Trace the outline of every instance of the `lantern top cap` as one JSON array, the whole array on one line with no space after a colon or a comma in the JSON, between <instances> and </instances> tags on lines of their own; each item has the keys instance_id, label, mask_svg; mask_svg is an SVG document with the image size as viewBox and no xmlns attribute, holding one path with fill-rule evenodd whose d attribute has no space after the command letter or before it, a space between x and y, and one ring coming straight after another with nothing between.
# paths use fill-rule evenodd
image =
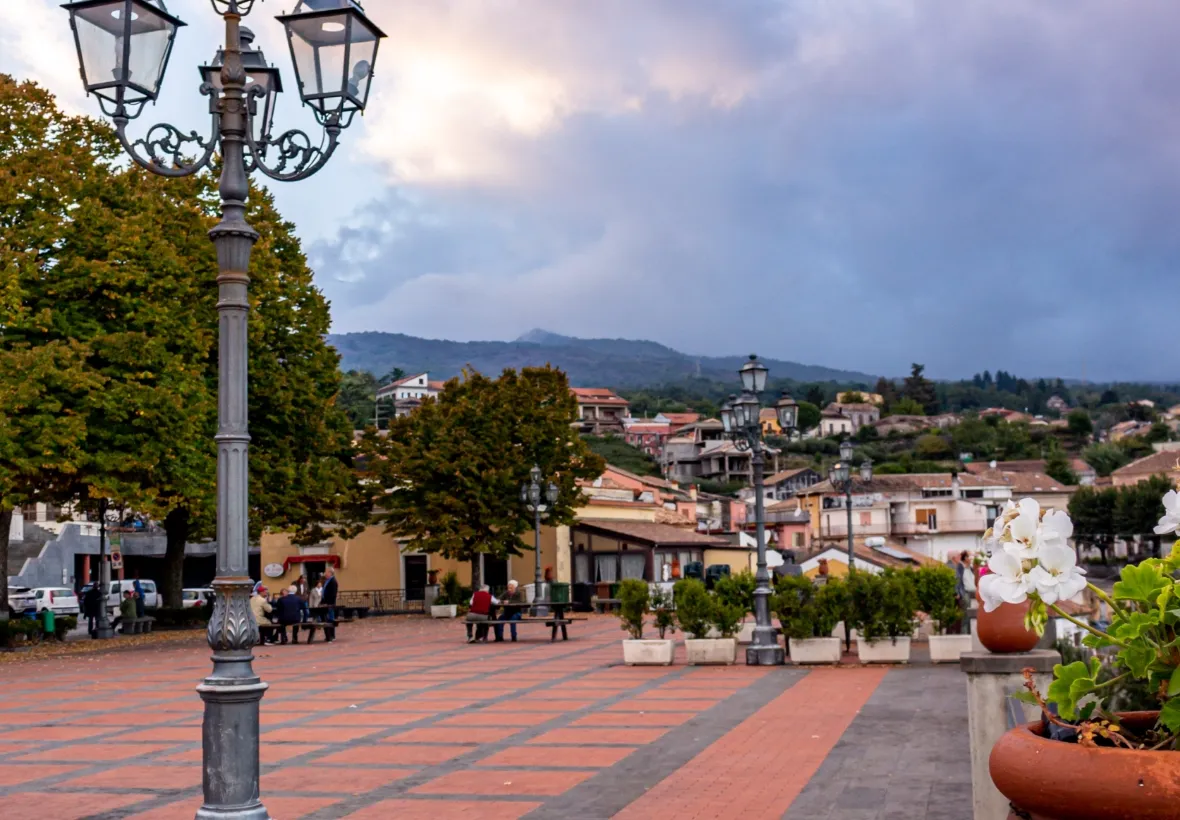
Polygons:
<instances>
[{"instance_id":1,"label":"lantern top cap","mask_svg":"<svg viewBox=\"0 0 1180 820\"><path fill-rule=\"evenodd\" d=\"M132 4L150 12L160 18L177 27L186 25L184 21L169 12L163 0L131 0ZM62 8L73 14L86 11L87 9L113 5L111 0L76 0L62 4ZM121 29L123 25L121 18L111 17L111 24L116 25ZM136 17L132 19L133 28Z\"/></svg>"},{"instance_id":2,"label":"lantern top cap","mask_svg":"<svg viewBox=\"0 0 1180 820\"><path fill-rule=\"evenodd\" d=\"M383 38L387 36L372 21L366 14L359 0L300 0L291 13L277 16L276 19L281 22L296 18L314 17L320 14L328 15L352 12L368 27L376 38Z\"/></svg>"}]
</instances>

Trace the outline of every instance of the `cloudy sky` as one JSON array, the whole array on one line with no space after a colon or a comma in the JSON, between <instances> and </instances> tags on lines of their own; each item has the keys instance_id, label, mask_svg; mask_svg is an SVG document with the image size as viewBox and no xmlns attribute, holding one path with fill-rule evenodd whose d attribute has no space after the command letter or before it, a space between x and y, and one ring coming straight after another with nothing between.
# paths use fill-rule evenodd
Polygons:
<instances>
[{"instance_id":1,"label":"cloudy sky","mask_svg":"<svg viewBox=\"0 0 1180 820\"><path fill-rule=\"evenodd\" d=\"M330 168L311 180L278 188L279 205L296 223L333 309L335 331L382 330L451 339L510 339L535 326L571 335L649 338L695 353L745 353L898 375L919 360L938 378L988 369L1095 379L1180 379L1173 307L1180 262L1180 3L1151 0L365 0L366 11L390 35L379 56L369 113L348 131ZM72 111L97 111L81 94L66 19L56 0L0 0L0 70L43 81ZM198 127L195 64L211 57L219 23L206 0L167 0L184 20L160 105L144 115ZM289 98L279 111L280 124L304 125L276 15L295 0L267 0L247 20L267 54L287 72Z\"/></svg>"}]
</instances>

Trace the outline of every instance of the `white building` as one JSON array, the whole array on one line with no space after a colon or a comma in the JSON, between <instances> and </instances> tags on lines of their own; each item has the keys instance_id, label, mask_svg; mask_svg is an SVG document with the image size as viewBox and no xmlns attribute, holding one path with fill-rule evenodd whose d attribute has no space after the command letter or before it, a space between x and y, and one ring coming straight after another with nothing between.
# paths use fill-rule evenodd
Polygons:
<instances>
[{"instance_id":1,"label":"white building","mask_svg":"<svg viewBox=\"0 0 1180 820\"><path fill-rule=\"evenodd\" d=\"M436 397L443 388L445 383L440 381L431 381L427 372L404 377L378 389L375 399L379 402L393 400L395 415L402 416L407 414L418 407L424 397Z\"/></svg>"}]
</instances>

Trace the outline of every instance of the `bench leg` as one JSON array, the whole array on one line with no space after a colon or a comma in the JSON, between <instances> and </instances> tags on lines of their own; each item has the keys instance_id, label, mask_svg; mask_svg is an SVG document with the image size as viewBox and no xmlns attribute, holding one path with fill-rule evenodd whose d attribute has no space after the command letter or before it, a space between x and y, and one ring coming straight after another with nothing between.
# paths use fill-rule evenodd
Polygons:
<instances>
[{"instance_id":1,"label":"bench leg","mask_svg":"<svg viewBox=\"0 0 1180 820\"><path fill-rule=\"evenodd\" d=\"M555 642L557 635L558 626L555 622L551 627L551 642Z\"/></svg>"},{"instance_id":2,"label":"bench leg","mask_svg":"<svg viewBox=\"0 0 1180 820\"><path fill-rule=\"evenodd\" d=\"M563 640L564 641L568 640L567 627L565 624L561 624L561 632Z\"/></svg>"}]
</instances>

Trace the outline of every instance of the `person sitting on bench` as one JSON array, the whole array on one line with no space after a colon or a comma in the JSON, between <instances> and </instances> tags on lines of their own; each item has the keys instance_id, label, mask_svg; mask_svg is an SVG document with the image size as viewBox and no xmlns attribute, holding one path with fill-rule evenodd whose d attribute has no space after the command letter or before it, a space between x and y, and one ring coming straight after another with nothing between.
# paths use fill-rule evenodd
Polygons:
<instances>
[{"instance_id":1,"label":"person sitting on bench","mask_svg":"<svg viewBox=\"0 0 1180 820\"><path fill-rule=\"evenodd\" d=\"M132 623L137 619L135 604L134 593L129 590L124 593L124 597L120 604L120 621L126 634L132 630Z\"/></svg>"},{"instance_id":2,"label":"person sitting on bench","mask_svg":"<svg viewBox=\"0 0 1180 820\"><path fill-rule=\"evenodd\" d=\"M250 608L257 625L266 625L270 623L268 616L272 611L272 606L266 599L267 591L265 586L259 585L255 590L250 600ZM262 643L274 643L275 639L272 637L262 639Z\"/></svg>"},{"instance_id":3,"label":"person sitting on bench","mask_svg":"<svg viewBox=\"0 0 1180 820\"><path fill-rule=\"evenodd\" d=\"M487 642L488 629L486 621L494 619L494 606L499 605L499 601L490 593L490 588L484 584L478 591L474 593L470 602L470 609L467 615L467 627L468 643L479 641ZM503 624L493 624L496 642L503 642ZM475 625L474 638L471 632Z\"/></svg>"},{"instance_id":4,"label":"person sitting on bench","mask_svg":"<svg viewBox=\"0 0 1180 820\"><path fill-rule=\"evenodd\" d=\"M503 602L504 605L502 615L503 620L519 621L528 605L525 593L516 580L508 580L506 597ZM517 627L515 623L509 623L511 642L517 642Z\"/></svg>"},{"instance_id":5,"label":"person sitting on bench","mask_svg":"<svg viewBox=\"0 0 1180 820\"><path fill-rule=\"evenodd\" d=\"M290 626L292 630L292 643L298 644L299 625L302 619L303 600L298 596L296 586L289 586L284 595L275 602L274 608L278 616L280 643L284 645L287 644L287 627Z\"/></svg>"}]
</instances>

